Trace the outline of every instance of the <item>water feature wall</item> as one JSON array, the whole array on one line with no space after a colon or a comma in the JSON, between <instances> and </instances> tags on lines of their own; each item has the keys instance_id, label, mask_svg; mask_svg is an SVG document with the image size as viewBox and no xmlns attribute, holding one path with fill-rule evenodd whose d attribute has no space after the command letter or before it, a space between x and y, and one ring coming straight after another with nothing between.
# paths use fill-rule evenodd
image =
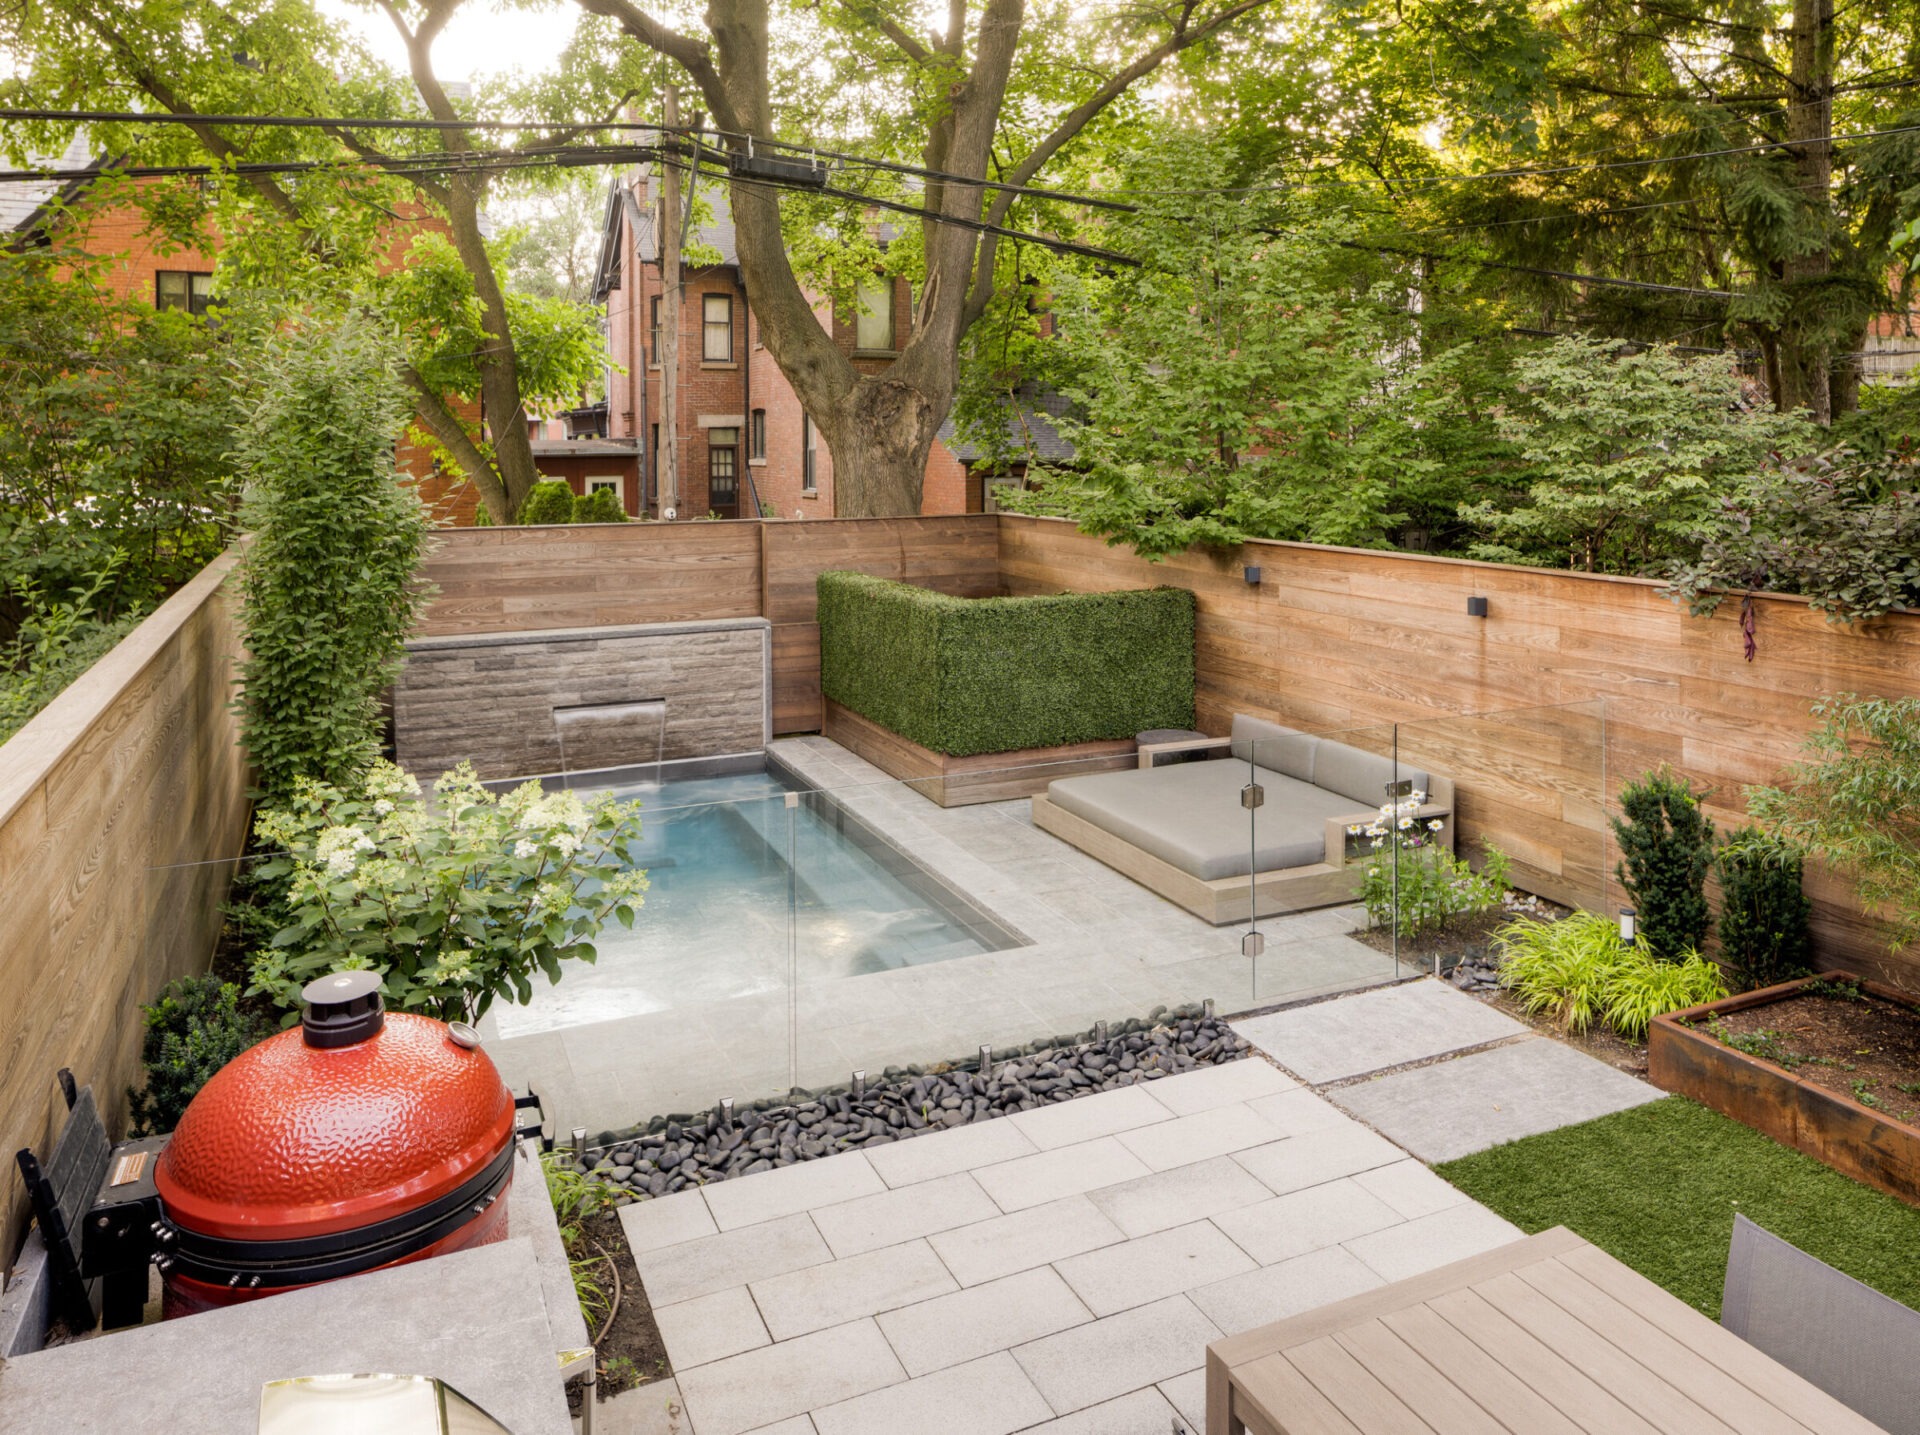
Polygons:
<instances>
[{"instance_id":1,"label":"water feature wall","mask_svg":"<svg viewBox=\"0 0 1920 1435\"><path fill-rule=\"evenodd\" d=\"M400 763L425 782L465 759L486 779L589 771L760 750L770 738L771 628L764 618L741 618L580 629L415 638L407 644L407 659L393 691L396 753Z\"/></svg>"}]
</instances>

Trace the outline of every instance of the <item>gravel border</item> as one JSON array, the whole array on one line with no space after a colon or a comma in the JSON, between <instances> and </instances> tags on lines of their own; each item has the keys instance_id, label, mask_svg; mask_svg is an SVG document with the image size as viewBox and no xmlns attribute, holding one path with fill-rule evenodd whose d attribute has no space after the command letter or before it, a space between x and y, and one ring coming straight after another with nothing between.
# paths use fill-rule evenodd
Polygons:
<instances>
[{"instance_id":1,"label":"gravel border","mask_svg":"<svg viewBox=\"0 0 1920 1435\"><path fill-rule=\"evenodd\" d=\"M663 1115L625 1133L610 1135L586 1156L581 1168L619 1189L619 1204L990 1119L1243 1058L1252 1048L1221 1019L1195 1005L1155 1009L1147 1016L1071 1036L1047 1037L997 1057L983 1081L978 1059L889 1068L858 1092L847 1086L754 1101L741 1112Z\"/></svg>"}]
</instances>

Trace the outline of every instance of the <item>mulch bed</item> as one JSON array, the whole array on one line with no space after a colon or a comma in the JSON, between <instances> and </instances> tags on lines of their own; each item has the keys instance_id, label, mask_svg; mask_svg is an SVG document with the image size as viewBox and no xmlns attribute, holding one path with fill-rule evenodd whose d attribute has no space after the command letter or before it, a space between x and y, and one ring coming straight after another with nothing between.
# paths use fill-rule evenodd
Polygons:
<instances>
[{"instance_id":1,"label":"mulch bed","mask_svg":"<svg viewBox=\"0 0 1920 1435\"><path fill-rule=\"evenodd\" d=\"M1438 957L1443 972L1450 971L1461 962L1479 959L1488 952L1493 932L1514 918L1503 910L1457 917L1441 930L1401 939L1398 948L1399 962L1422 972L1431 972ZM1363 927L1349 934L1356 940L1384 954L1394 954L1394 940L1389 927Z\"/></svg>"},{"instance_id":2,"label":"mulch bed","mask_svg":"<svg viewBox=\"0 0 1920 1435\"><path fill-rule=\"evenodd\" d=\"M591 1275L610 1300L614 1294L614 1282L609 1273L609 1263L618 1272L619 1300L610 1324L604 1308L588 1315L598 1360L597 1384L598 1398L603 1401L628 1389L658 1381L672 1375L667 1355L616 1210L589 1216L580 1223L581 1239L569 1254L573 1259L601 1257ZM569 1386L569 1408L578 1415L583 1398L580 1385Z\"/></svg>"},{"instance_id":3,"label":"mulch bed","mask_svg":"<svg viewBox=\"0 0 1920 1435\"><path fill-rule=\"evenodd\" d=\"M1735 1038L1739 1048L1792 1071L1797 1078L1850 1097L1908 1123L1920 1124L1920 1009L1852 988L1826 987L1718 1018L1709 1029Z\"/></svg>"}]
</instances>

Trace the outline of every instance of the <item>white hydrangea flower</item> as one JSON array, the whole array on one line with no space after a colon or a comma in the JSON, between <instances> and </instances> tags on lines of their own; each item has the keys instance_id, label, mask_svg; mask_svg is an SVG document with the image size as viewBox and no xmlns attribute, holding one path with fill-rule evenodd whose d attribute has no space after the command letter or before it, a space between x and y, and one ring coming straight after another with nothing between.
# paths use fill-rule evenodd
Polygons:
<instances>
[{"instance_id":1,"label":"white hydrangea flower","mask_svg":"<svg viewBox=\"0 0 1920 1435\"><path fill-rule=\"evenodd\" d=\"M580 840L572 831L561 833L552 840L563 858L570 858L580 846Z\"/></svg>"},{"instance_id":2,"label":"white hydrangea flower","mask_svg":"<svg viewBox=\"0 0 1920 1435\"><path fill-rule=\"evenodd\" d=\"M539 853L539 844L529 839L520 839L513 849L515 858L525 859L533 857Z\"/></svg>"},{"instance_id":3,"label":"white hydrangea flower","mask_svg":"<svg viewBox=\"0 0 1920 1435\"><path fill-rule=\"evenodd\" d=\"M391 814L395 809L394 803L387 799L383 798L373 803L373 810L376 816L385 817Z\"/></svg>"}]
</instances>

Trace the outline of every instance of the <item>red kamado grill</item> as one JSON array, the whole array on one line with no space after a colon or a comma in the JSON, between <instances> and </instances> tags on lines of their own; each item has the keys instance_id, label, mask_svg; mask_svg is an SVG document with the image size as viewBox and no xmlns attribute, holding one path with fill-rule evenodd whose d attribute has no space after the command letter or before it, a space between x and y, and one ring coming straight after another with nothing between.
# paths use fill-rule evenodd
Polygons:
<instances>
[{"instance_id":1,"label":"red kamado grill","mask_svg":"<svg viewBox=\"0 0 1920 1435\"><path fill-rule=\"evenodd\" d=\"M165 1284L165 1315L174 1317L504 1239L513 1159L516 1102L469 1026L384 1010L376 975L354 971L321 978L307 987L302 1025L259 1044L223 1067L193 1099L159 1160L154 1179L161 1215L152 1232Z\"/></svg>"}]
</instances>

